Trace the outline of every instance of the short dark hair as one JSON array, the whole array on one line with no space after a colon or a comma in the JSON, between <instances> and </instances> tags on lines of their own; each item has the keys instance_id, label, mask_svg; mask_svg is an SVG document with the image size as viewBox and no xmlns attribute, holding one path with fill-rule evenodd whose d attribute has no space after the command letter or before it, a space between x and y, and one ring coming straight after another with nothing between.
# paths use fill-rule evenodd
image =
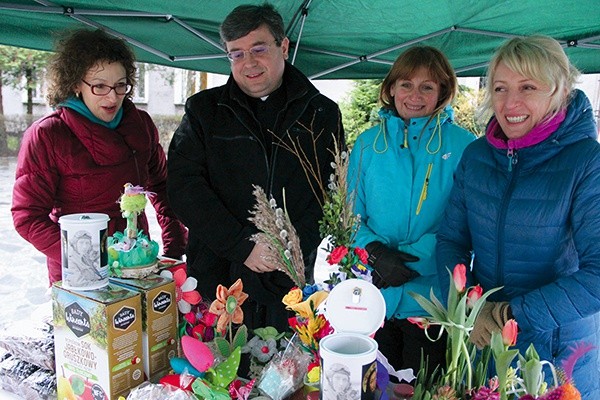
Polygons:
<instances>
[{"instance_id":1,"label":"short dark hair","mask_svg":"<svg viewBox=\"0 0 600 400\"><path fill-rule=\"evenodd\" d=\"M94 30L80 29L66 32L56 43L55 48L56 53L51 58L48 69L50 83L47 98L50 106L56 106L70 97L75 95L75 88L85 76L88 70L100 62L119 62L125 68L127 83L134 86L136 70L134 53L124 40L110 35L101 30Z\"/></svg>"},{"instance_id":2,"label":"short dark hair","mask_svg":"<svg viewBox=\"0 0 600 400\"><path fill-rule=\"evenodd\" d=\"M379 99L383 107L387 109L394 109L394 101L391 95L391 88L398 79L410 79L419 68L424 67L428 72L432 79L438 83L440 87L438 102L433 113L434 114L441 110L450 103L456 94L458 87L457 79L454 71L447 57L439 50L433 47L427 46L417 46L407 50L397 58L384 80L381 87Z\"/></svg>"},{"instance_id":3,"label":"short dark hair","mask_svg":"<svg viewBox=\"0 0 600 400\"><path fill-rule=\"evenodd\" d=\"M280 46L285 36L284 25L282 17L277 11L274 6L268 3L264 3L261 5L241 5L237 7L227 15L220 27L220 38L225 48L226 42L236 40L259 28L265 24L275 39L277 45Z\"/></svg>"}]
</instances>

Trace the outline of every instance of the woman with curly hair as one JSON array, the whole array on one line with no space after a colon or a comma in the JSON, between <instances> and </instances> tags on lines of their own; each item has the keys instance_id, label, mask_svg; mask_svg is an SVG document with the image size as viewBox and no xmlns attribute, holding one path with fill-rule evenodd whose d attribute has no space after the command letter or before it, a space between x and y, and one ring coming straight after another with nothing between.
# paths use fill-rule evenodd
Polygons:
<instances>
[{"instance_id":1,"label":"woman with curly hair","mask_svg":"<svg viewBox=\"0 0 600 400\"><path fill-rule=\"evenodd\" d=\"M50 79L48 101L56 110L32 124L25 132L19 154L13 191L12 215L15 227L19 234L46 255L50 284L61 279L61 249L59 217L66 214L100 212L110 216L107 235L124 229L127 221L122 218L117 201L126 183L142 186L149 191L157 194L151 198L162 233L162 239L165 255L177 258L182 257L187 239L187 231L170 210L165 191L166 179L166 156L160 144L156 127L147 113L136 108L130 98L135 81L136 68L134 54L124 41L99 30L79 30L70 32L58 42L48 69ZM148 233L148 221L143 213L139 218L138 226Z\"/></svg>"}]
</instances>

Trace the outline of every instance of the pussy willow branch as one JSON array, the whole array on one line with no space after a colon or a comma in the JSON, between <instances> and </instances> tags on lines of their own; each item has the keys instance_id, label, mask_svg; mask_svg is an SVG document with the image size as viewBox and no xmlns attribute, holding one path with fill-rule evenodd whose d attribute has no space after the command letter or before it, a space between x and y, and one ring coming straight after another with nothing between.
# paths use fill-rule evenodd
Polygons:
<instances>
[{"instance_id":1,"label":"pussy willow branch","mask_svg":"<svg viewBox=\"0 0 600 400\"><path fill-rule=\"evenodd\" d=\"M283 272L299 287L303 287L306 284L304 263L298 235L289 218L288 212L277 207L274 199L269 200L263 189L259 186L253 185L254 189L253 193L256 199L256 203L250 214L249 220L254 223L257 228L260 232L252 236L252 240L257 243L266 245L267 253L265 255L265 260L272 262Z\"/></svg>"}]
</instances>

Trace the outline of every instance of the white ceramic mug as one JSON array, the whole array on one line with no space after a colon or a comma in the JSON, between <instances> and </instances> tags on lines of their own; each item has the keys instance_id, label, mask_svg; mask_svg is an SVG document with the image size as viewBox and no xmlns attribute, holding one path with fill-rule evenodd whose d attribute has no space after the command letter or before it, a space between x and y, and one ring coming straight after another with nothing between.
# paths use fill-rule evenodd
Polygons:
<instances>
[{"instance_id":1,"label":"white ceramic mug","mask_svg":"<svg viewBox=\"0 0 600 400\"><path fill-rule=\"evenodd\" d=\"M321 359L321 386L320 400L373 400L375 396L377 367L376 360L378 346L375 340L365 335L354 333L336 333L322 338L319 345L319 351Z\"/></svg>"}]
</instances>

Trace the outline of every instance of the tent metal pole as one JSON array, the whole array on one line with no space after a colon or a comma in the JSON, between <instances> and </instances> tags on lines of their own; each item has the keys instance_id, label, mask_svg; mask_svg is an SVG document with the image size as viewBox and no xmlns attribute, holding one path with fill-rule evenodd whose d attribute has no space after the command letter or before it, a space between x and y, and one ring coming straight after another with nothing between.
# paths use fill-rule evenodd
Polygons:
<instances>
[{"instance_id":1,"label":"tent metal pole","mask_svg":"<svg viewBox=\"0 0 600 400\"><path fill-rule=\"evenodd\" d=\"M486 67L489 63L489 61L485 61L487 62L484 62L458 68L455 68L455 72L456 74L472 70L479 68Z\"/></svg>"},{"instance_id":2,"label":"tent metal pole","mask_svg":"<svg viewBox=\"0 0 600 400\"><path fill-rule=\"evenodd\" d=\"M301 21L300 30L298 34L297 40L295 44L294 53L291 62L292 66L295 62L296 57L300 46L300 42L302 37L303 31L304 26L308 15L309 7L312 0L307 0L303 5L301 11L301 16L302 14Z\"/></svg>"},{"instance_id":3,"label":"tent metal pole","mask_svg":"<svg viewBox=\"0 0 600 400\"><path fill-rule=\"evenodd\" d=\"M226 58L226 54L213 54L211 55L201 55L179 56L172 56L171 60L175 62L178 61L190 61L199 60L218 59L222 59Z\"/></svg>"},{"instance_id":4,"label":"tent metal pole","mask_svg":"<svg viewBox=\"0 0 600 400\"><path fill-rule=\"evenodd\" d=\"M191 33L205 41L213 46L218 49L222 51L224 50L222 46L217 42L216 42L201 32L194 28L189 25L180 19L176 17L172 17L172 19L171 20ZM223 57L225 57L225 54L223 54Z\"/></svg>"},{"instance_id":5,"label":"tent metal pole","mask_svg":"<svg viewBox=\"0 0 600 400\"><path fill-rule=\"evenodd\" d=\"M68 16L82 23L96 28L101 29L114 36L122 39L135 46L166 60L172 61L172 57L167 54L149 46L148 46L141 42L111 29L101 24L95 22L87 18L69 14Z\"/></svg>"},{"instance_id":6,"label":"tent metal pole","mask_svg":"<svg viewBox=\"0 0 600 400\"><path fill-rule=\"evenodd\" d=\"M342 64L312 75L309 79L316 79L323 76L336 71L343 69L361 62L365 62L370 61L374 58L387 53L415 44L434 37L439 36L452 31L456 28L451 27L408 41L403 43L377 52L367 55L363 55L358 57L354 56L354 61Z\"/></svg>"},{"instance_id":7,"label":"tent metal pole","mask_svg":"<svg viewBox=\"0 0 600 400\"><path fill-rule=\"evenodd\" d=\"M94 10L86 10L82 13L77 12L73 7L59 7L54 3L44 0L34 0L38 3L43 5L45 7L36 7L36 9L51 8L58 8L62 10L61 14L78 21L86 25L99 29L101 29L114 36L120 38L137 47L166 60L172 61L173 58L167 54L125 35L111 29L105 26L87 18L79 15L87 12L90 15L94 15ZM103 12L95 15L109 15ZM158 15L161 17L169 19L164 15ZM134 14L137 16L143 16L136 13ZM144 15L149 16L150 14Z\"/></svg>"},{"instance_id":8,"label":"tent metal pole","mask_svg":"<svg viewBox=\"0 0 600 400\"><path fill-rule=\"evenodd\" d=\"M51 7L30 6L18 4L8 3L0 3L0 10L15 11L29 11L37 13L56 14L64 14L64 8L55 6Z\"/></svg>"},{"instance_id":9,"label":"tent metal pole","mask_svg":"<svg viewBox=\"0 0 600 400\"><path fill-rule=\"evenodd\" d=\"M512 34L508 34L500 32L487 31L475 29L458 27L454 27L454 30L458 32L468 33L481 35L486 36L491 36L509 39L513 38L518 36L519 35Z\"/></svg>"}]
</instances>

